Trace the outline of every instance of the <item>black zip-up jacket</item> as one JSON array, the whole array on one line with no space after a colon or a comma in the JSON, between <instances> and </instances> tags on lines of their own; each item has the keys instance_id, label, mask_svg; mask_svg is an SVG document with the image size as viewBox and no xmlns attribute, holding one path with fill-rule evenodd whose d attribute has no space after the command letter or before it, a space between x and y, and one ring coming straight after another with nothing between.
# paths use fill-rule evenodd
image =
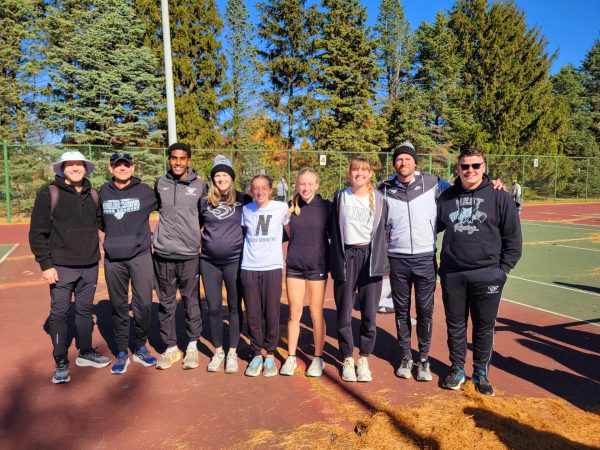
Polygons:
<instances>
[{"instance_id":1,"label":"black zip-up jacket","mask_svg":"<svg viewBox=\"0 0 600 450\"><path fill-rule=\"evenodd\" d=\"M373 190L375 205L375 215L374 219L370 245L370 276L384 276L389 275L389 262L387 252L387 237L386 233L387 211L387 205L383 196L378 190ZM343 193L344 189L336 192L333 201L330 225L330 269L332 278L341 281L346 281L346 264L344 244L344 228L343 224L344 218L342 213L344 206Z\"/></svg>"},{"instance_id":2,"label":"black zip-up jacket","mask_svg":"<svg viewBox=\"0 0 600 450\"><path fill-rule=\"evenodd\" d=\"M142 253L150 251L151 241L151 235L149 223L149 216L151 212L157 209L158 202L153 189L144 183L138 178L132 177L131 182L121 190L115 185L114 180L109 181L100 188L99 195L101 203L103 216L103 229L106 233L104 243L105 256L111 260L125 260L133 258Z\"/></svg>"},{"instance_id":3,"label":"black zip-up jacket","mask_svg":"<svg viewBox=\"0 0 600 450\"><path fill-rule=\"evenodd\" d=\"M522 254L522 241L521 228L517 209L513 200L505 191L493 189L488 177L484 175L483 181L476 189L468 190L462 189L460 177L455 181L454 185L443 193L438 200L437 229L445 232L442 244L440 271L450 272L463 271L492 266L498 266L507 273L516 265Z\"/></svg>"},{"instance_id":4,"label":"black zip-up jacket","mask_svg":"<svg viewBox=\"0 0 600 450\"><path fill-rule=\"evenodd\" d=\"M100 258L98 229L101 225L101 210L94 200L91 194L91 184L88 179L83 179L83 188L80 193L71 185L66 184L64 178L56 176L55 180L51 183L59 189L58 201L51 219L51 202L49 188L47 187L38 192L32 211L29 234L30 247L42 271L52 268L56 265L67 266L88 266L96 264Z\"/></svg>"},{"instance_id":5,"label":"black zip-up jacket","mask_svg":"<svg viewBox=\"0 0 600 450\"><path fill-rule=\"evenodd\" d=\"M300 211L300 215L292 214L290 218L290 234L287 252L286 267L293 270L303 272L316 272L327 273L329 269L328 259L329 247L328 234L332 203L317 194L310 203L306 203L300 198L298 204Z\"/></svg>"}]
</instances>

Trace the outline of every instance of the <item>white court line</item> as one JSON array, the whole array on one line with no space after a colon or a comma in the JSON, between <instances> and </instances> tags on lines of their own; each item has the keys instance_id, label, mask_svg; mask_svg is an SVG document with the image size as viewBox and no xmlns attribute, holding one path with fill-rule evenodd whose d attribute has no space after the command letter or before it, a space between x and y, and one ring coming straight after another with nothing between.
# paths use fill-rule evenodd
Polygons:
<instances>
[{"instance_id":1,"label":"white court line","mask_svg":"<svg viewBox=\"0 0 600 450\"><path fill-rule=\"evenodd\" d=\"M546 223L538 223L534 221L524 220L520 221L524 224L539 226L543 226L553 228L560 228L572 230L597 231L600 227L593 225L587 225L591 228L584 228L572 226L558 225L550 225Z\"/></svg>"},{"instance_id":2,"label":"white court line","mask_svg":"<svg viewBox=\"0 0 600 450\"><path fill-rule=\"evenodd\" d=\"M543 312L570 319L576 321L599 327L600 327L600 323L592 322L587 320L574 317L558 313L557 312L548 310L523 303L508 299L503 297L502 300L515 304L533 309Z\"/></svg>"},{"instance_id":3,"label":"white court line","mask_svg":"<svg viewBox=\"0 0 600 450\"><path fill-rule=\"evenodd\" d=\"M575 288L572 288L564 286L537 281L519 277L512 275L509 274L509 277L538 284L572 291L600 297L600 294L595 293Z\"/></svg>"},{"instance_id":4,"label":"white court line","mask_svg":"<svg viewBox=\"0 0 600 450\"><path fill-rule=\"evenodd\" d=\"M568 239L559 239L543 241L534 241L526 242L524 243L530 245L541 244L552 244L558 242L570 242L574 241L591 240L598 239L594 237L589 236L591 237L576 238Z\"/></svg>"},{"instance_id":5,"label":"white court line","mask_svg":"<svg viewBox=\"0 0 600 450\"><path fill-rule=\"evenodd\" d=\"M590 251L596 252L600 252L600 250L598 249L592 249L580 247L570 246L567 245L553 244L559 247L571 248L574 249Z\"/></svg>"},{"instance_id":6,"label":"white court line","mask_svg":"<svg viewBox=\"0 0 600 450\"><path fill-rule=\"evenodd\" d=\"M19 244L13 244L13 247L1 258L0 259L0 263L1 263L17 248Z\"/></svg>"}]
</instances>

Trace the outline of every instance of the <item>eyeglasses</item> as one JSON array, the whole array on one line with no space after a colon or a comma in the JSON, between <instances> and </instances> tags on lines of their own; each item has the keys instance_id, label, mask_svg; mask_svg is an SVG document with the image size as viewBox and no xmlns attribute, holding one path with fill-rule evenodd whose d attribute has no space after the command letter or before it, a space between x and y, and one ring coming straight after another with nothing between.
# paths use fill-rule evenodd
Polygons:
<instances>
[{"instance_id":1,"label":"eyeglasses","mask_svg":"<svg viewBox=\"0 0 600 450\"><path fill-rule=\"evenodd\" d=\"M460 166L461 170L465 171L472 167L475 170L479 170L484 163L479 163L467 164L461 163Z\"/></svg>"},{"instance_id":2,"label":"eyeglasses","mask_svg":"<svg viewBox=\"0 0 600 450\"><path fill-rule=\"evenodd\" d=\"M128 153L114 153L111 157L110 159L111 163L121 159L129 161L132 161L131 155Z\"/></svg>"}]
</instances>

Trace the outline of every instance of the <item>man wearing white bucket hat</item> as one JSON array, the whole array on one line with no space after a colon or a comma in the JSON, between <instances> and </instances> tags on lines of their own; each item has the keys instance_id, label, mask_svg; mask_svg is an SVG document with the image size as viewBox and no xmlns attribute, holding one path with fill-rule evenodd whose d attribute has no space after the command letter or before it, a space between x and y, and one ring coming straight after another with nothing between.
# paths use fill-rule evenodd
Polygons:
<instances>
[{"instance_id":1,"label":"man wearing white bucket hat","mask_svg":"<svg viewBox=\"0 0 600 450\"><path fill-rule=\"evenodd\" d=\"M101 222L101 214L96 193L86 176L94 170L94 164L77 151L64 152L53 166L56 177L49 187L42 189L37 195L32 213L29 235L30 247L42 271L42 276L50 286L51 306L48 323L56 366L52 382L56 384L70 382L68 355L68 338L67 323L73 294L75 298L75 321L77 329L79 349L76 365L99 368L107 366L111 361L96 351L92 346L93 319L92 314L93 302L98 276L99 247L98 228Z\"/></svg>"}]
</instances>

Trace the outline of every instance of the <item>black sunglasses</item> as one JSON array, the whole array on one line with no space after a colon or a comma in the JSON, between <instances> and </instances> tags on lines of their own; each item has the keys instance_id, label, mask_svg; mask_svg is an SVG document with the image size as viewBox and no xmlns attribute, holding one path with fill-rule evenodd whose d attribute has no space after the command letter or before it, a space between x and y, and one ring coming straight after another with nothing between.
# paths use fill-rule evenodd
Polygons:
<instances>
[{"instance_id":1,"label":"black sunglasses","mask_svg":"<svg viewBox=\"0 0 600 450\"><path fill-rule=\"evenodd\" d=\"M471 167L475 170L479 170L484 163L479 163L467 164L461 163L460 166L461 170L465 171L469 169Z\"/></svg>"},{"instance_id":2,"label":"black sunglasses","mask_svg":"<svg viewBox=\"0 0 600 450\"><path fill-rule=\"evenodd\" d=\"M111 155L110 161L111 163L116 161L122 159L129 161L132 161L131 155L128 153L115 153Z\"/></svg>"}]
</instances>

